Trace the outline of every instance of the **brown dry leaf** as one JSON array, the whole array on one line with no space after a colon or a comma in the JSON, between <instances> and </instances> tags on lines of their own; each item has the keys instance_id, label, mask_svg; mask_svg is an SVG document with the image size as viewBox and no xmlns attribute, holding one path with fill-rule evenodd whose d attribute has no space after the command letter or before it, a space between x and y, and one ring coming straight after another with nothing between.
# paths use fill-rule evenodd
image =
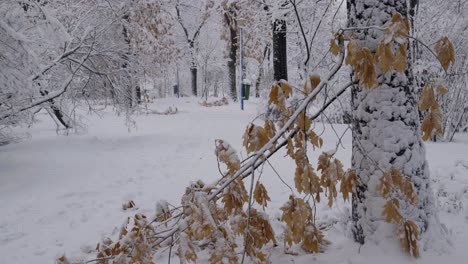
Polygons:
<instances>
[{"instance_id":1,"label":"brown dry leaf","mask_svg":"<svg viewBox=\"0 0 468 264\"><path fill-rule=\"evenodd\" d=\"M280 104L279 99L279 89L278 85L274 84L273 84L270 90L269 99L268 104L270 105L275 104L273 105L278 105Z\"/></svg>"},{"instance_id":2,"label":"brown dry leaf","mask_svg":"<svg viewBox=\"0 0 468 264\"><path fill-rule=\"evenodd\" d=\"M407 45L405 44L401 44L398 49L395 55L395 57L393 63L393 68L398 72L402 73L406 71L408 65L407 60Z\"/></svg>"},{"instance_id":3,"label":"brown dry leaf","mask_svg":"<svg viewBox=\"0 0 468 264\"><path fill-rule=\"evenodd\" d=\"M287 141L286 150L287 148L287 155L289 155L292 159L296 159L295 158L294 146L291 138L288 138Z\"/></svg>"},{"instance_id":4,"label":"brown dry leaf","mask_svg":"<svg viewBox=\"0 0 468 264\"><path fill-rule=\"evenodd\" d=\"M341 180L340 191L342 193L344 201L347 201L350 193L352 194L356 193L356 187L358 183L358 178L356 173L355 170L349 169L348 169L343 179Z\"/></svg>"},{"instance_id":5,"label":"brown dry leaf","mask_svg":"<svg viewBox=\"0 0 468 264\"><path fill-rule=\"evenodd\" d=\"M311 126L311 122L304 110L303 112L300 113L296 120L297 127L301 130L303 131L307 131L309 130Z\"/></svg>"},{"instance_id":6,"label":"brown dry leaf","mask_svg":"<svg viewBox=\"0 0 468 264\"><path fill-rule=\"evenodd\" d=\"M420 112L421 111L425 111L431 108L436 102L435 98L434 91L430 85L426 85L423 89L418 103Z\"/></svg>"},{"instance_id":7,"label":"brown dry leaf","mask_svg":"<svg viewBox=\"0 0 468 264\"><path fill-rule=\"evenodd\" d=\"M263 209L268 206L267 205L268 201L272 201L271 200L266 189L263 184L258 181L257 181L253 195L254 195L254 198L257 203L262 206Z\"/></svg>"},{"instance_id":8,"label":"brown dry leaf","mask_svg":"<svg viewBox=\"0 0 468 264\"><path fill-rule=\"evenodd\" d=\"M365 47L361 49L351 40L348 45L348 55L346 59L346 64L351 65L354 70L354 74L356 78L359 82L360 86L370 89L374 88L378 85L377 76L375 68L375 61L374 56L369 49Z\"/></svg>"},{"instance_id":9,"label":"brown dry leaf","mask_svg":"<svg viewBox=\"0 0 468 264\"><path fill-rule=\"evenodd\" d=\"M392 43L388 43L386 44L382 41L378 47L375 56L375 58L380 68L384 74L392 70L402 73L407 69L407 51L406 44L400 44L395 54L392 52L391 47Z\"/></svg>"},{"instance_id":10,"label":"brown dry leaf","mask_svg":"<svg viewBox=\"0 0 468 264\"><path fill-rule=\"evenodd\" d=\"M62 255L62 256L56 259L56 264L70 264L69 260L67 259L65 255Z\"/></svg>"},{"instance_id":11,"label":"brown dry leaf","mask_svg":"<svg viewBox=\"0 0 468 264\"><path fill-rule=\"evenodd\" d=\"M324 239L324 235L321 230L314 225L314 224L311 223L307 225L306 230L304 236L302 247L305 250L312 253L318 253L323 252L325 247L331 243L329 241Z\"/></svg>"},{"instance_id":12,"label":"brown dry leaf","mask_svg":"<svg viewBox=\"0 0 468 264\"><path fill-rule=\"evenodd\" d=\"M404 194L406 199L414 206L416 206L418 201L418 197L413 184L408 178L406 178L401 180L400 189L403 194Z\"/></svg>"},{"instance_id":13,"label":"brown dry leaf","mask_svg":"<svg viewBox=\"0 0 468 264\"><path fill-rule=\"evenodd\" d=\"M295 198L291 195L288 202L280 208L283 212L281 220L286 223L285 238L284 237L285 242L290 246L295 243L299 243L302 241L307 224L312 223L312 210L309 204L300 198Z\"/></svg>"},{"instance_id":14,"label":"brown dry leaf","mask_svg":"<svg viewBox=\"0 0 468 264\"><path fill-rule=\"evenodd\" d=\"M314 148L321 148L323 144L323 139L319 136L312 130L309 130L308 134L307 132L307 135L312 145L314 150L316 149Z\"/></svg>"},{"instance_id":15,"label":"brown dry leaf","mask_svg":"<svg viewBox=\"0 0 468 264\"><path fill-rule=\"evenodd\" d=\"M359 48L355 42L354 40L350 40L347 46L347 56L345 60L346 65L352 65L356 64L355 57L359 50Z\"/></svg>"},{"instance_id":16,"label":"brown dry leaf","mask_svg":"<svg viewBox=\"0 0 468 264\"><path fill-rule=\"evenodd\" d=\"M340 52L340 48L338 44L337 45L337 40L338 39L334 38L330 40L330 52L335 56L337 56Z\"/></svg>"},{"instance_id":17,"label":"brown dry leaf","mask_svg":"<svg viewBox=\"0 0 468 264\"><path fill-rule=\"evenodd\" d=\"M392 70L393 69L392 64L393 66L394 56L391 50L391 43L386 44L382 42L378 47L375 56L375 58L380 68L384 74Z\"/></svg>"},{"instance_id":18,"label":"brown dry leaf","mask_svg":"<svg viewBox=\"0 0 468 264\"><path fill-rule=\"evenodd\" d=\"M439 40L436 43L435 47L435 51L437 55L437 57L445 71L447 71L450 64L455 62L455 52L454 47L452 43L447 37L444 37Z\"/></svg>"},{"instance_id":19,"label":"brown dry leaf","mask_svg":"<svg viewBox=\"0 0 468 264\"><path fill-rule=\"evenodd\" d=\"M319 85L321 81L321 77L319 75L313 74L309 76L309 78L311 85L312 88L310 92L311 92Z\"/></svg>"},{"instance_id":20,"label":"brown dry leaf","mask_svg":"<svg viewBox=\"0 0 468 264\"><path fill-rule=\"evenodd\" d=\"M294 181L295 181L295 186L299 193L312 194L319 194L322 190L320 186L320 179L314 171L313 167L309 163L305 161L306 162L301 162L297 164Z\"/></svg>"},{"instance_id":21,"label":"brown dry leaf","mask_svg":"<svg viewBox=\"0 0 468 264\"><path fill-rule=\"evenodd\" d=\"M237 214L242 211L244 203L248 202L248 195L244 183L242 179L238 178L228 185L224 191L222 197L222 202L226 211L229 215L233 214Z\"/></svg>"},{"instance_id":22,"label":"brown dry leaf","mask_svg":"<svg viewBox=\"0 0 468 264\"><path fill-rule=\"evenodd\" d=\"M270 241L276 244L275 235L272 226L271 226L267 215L253 208L252 207L250 214L250 225L249 234L252 239L249 239L253 246L257 247L260 249Z\"/></svg>"},{"instance_id":23,"label":"brown dry leaf","mask_svg":"<svg viewBox=\"0 0 468 264\"><path fill-rule=\"evenodd\" d=\"M285 81L281 81L283 82L280 82L280 86L282 91L285 98L289 98L292 94L293 90L291 86Z\"/></svg>"},{"instance_id":24,"label":"brown dry leaf","mask_svg":"<svg viewBox=\"0 0 468 264\"><path fill-rule=\"evenodd\" d=\"M423 135L422 139L425 141L431 138L434 134L439 135L443 135L442 123L442 115L440 111L439 105L436 102L436 104L432 106L429 112L428 112L421 125L421 129L423 133Z\"/></svg>"},{"instance_id":25,"label":"brown dry leaf","mask_svg":"<svg viewBox=\"0 0 468 264\"><path fill-rule=\"evenodd\" d=\"M332 159L333 155L323 152L319 157L317 170L322 172L321 178L320 185L327 190L328 204L329 207L332 207L333 201L337 196L337 192L336 187L338 181L344 179L344 172L342 163L336 159Z\"/></svg>"},{"instance_id":26,"label":"brown dry leaf","mask_svg":"<svg viewBox=\"0 0 468 264\"><path fill-rule=\"evenodd\" d=\"M215 153L219 160L224 163L227 167L229 171L229 175L233 175L240 167L240 161L236 152L230 145L230 144L223 140L219 139L215 140Z\"/></svg>"},{"instance_id":27,"label":"brown dry leaf","mask_svg":"<svg viewBox=\"0 0 468 264\"><path fill-rule=\"evenodd\" d=\"M197 255L194 246L186 232L182 232L179 237L179 241L178 244L179 244L176 255L177 254L178 256L181 264L190 263L190 262L195 263L197 262Z\"/></svg>"},{"instance_id":28,"label":"brown dry leaf","mask_svg":"<svg viewBox=\"0 0 468 264\"><path fill-rule=\"evenodd\" d=\"M398 37L402 37L406 38L408 35L410 31L410 27L409 20L405 17L404 17L399 13L395 13L393 16L389 26L385 30L387 34L391 34L392 35L392 39L394 39Z\"/></svg>"},{"instance_id":29,"label":"brown dry leaf","mask_svg":"<svg viewBox=\"0 0 468 264\"><path fill-rule=\"evenodd\" d=\"M269 141L271 133L271 131L268 131L264 128L251 123L247 127L244 134L243 139L243 144L246 149L248 154L249 153L254 152L259 150Z\"/></svg>"},{"instance_id":30,"label":"brown dry leaf","mask_svg":"<svg viewBox=\"0 0 468 264\"><path fill-rule=\"evenodd\" d=\"M305 82L303 89L303 92L307 95L308 95L320 84L321 80L320 76L316 74L312 74L308 77L310 78Z\"/></svg>"},{"instance_id":31,"label":"brown dry leaf","mask_svg":"<svg viewBox=\"0 0 468 264\"><path fill-rule=\"evenodd\" d=\"M400 213L399 211L399 207L400 205L398 199L391 199L386 202L384 206L384 211L383 209L382 215L387 223L393 223L391 222L399 223L403 218Z\"/></svg>"},{"instance_id":32,"label":"brown dry leaf","mask_svg":"<svg viewBox=\"0 0 468 264\"><path fill-rule=\"evenodd\" d=\"M445 87L441 85L438 85L436 89L437 93L443 96L444 95L448 92L448 89Z\"/></svg>"},{"instance_id":33,"label":"brown dry leaf","mask_svg":"<svg viewBox=\"0 0 468 264\"><path fill-rule=\"evenodd\" d=\"M238 257L234 249L237 248L237 244L234 242L232 237L228 233L225 227L219 225L218 229L219 228L214 245L213 249L211 250L211 254L209 259L209 263L214 264L238 264Z\"/></svg>"},{"instance_id":34,"label":"brown dry leaf","mask_svg":"<svg viewBox=\"0 0 468 264\"><path fill-rule=\"evenodd\" d=\"M399 226L398 233L399 233L400 243L404 251L416 258L420 256L418 243L419 237L419 229L417 225L412 221L411 221L406 220L403 224Z\"/></svg>"},{"instance_id":35,"label":"brown dry leaf","mask_svg":"<svg viewBox=\"0 0 468 264\"><path fill-rule=\"evenodd\" d=\"M398 181L398 175L400 175L399 171L394 169L391 170L383 174L379 180L379 182L376 187L376 191L384 198L388 198L389 195L393 192L395 188L394 181ZM401 175L400 178L401 180Z\"/></svg>"}]
</instances>

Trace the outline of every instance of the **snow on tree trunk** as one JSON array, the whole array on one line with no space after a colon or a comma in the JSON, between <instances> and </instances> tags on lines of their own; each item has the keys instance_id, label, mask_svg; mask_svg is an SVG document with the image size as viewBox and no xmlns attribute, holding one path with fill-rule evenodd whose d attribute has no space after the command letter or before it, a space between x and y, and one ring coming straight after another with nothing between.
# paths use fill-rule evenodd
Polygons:
<instances>
[{"instance_id":1,"label":"snow on tree trunk","mask_svg":"<svg viewBox=\"0 0 468 264\"><path fill-rule=\"evenodd\" d=\"M425 156L425 149L421 137L419 115L417 105L417 97L410 64L404 74L393 71L378 76L379 85L374 89L363 88L358 85L353 86L351 104L353 121L352 165L360 179L360 183L357 187L357 193L353 196L352 207L353 232L356 240L361 243L370 240L378 239L378 234L385 231L384 219L381 214L385 200L376 191L376 186L383 173L393 168L398 169L404 175L410 178L414 185L419 199L417 207L412 206L403 200L401 201L401 210L406 218L414 221L419 225L421 233L426 231L431 223L437 223L434 207L433 196L430 185L428 166ZM407 17L406 0L379 1L363 0L347 0L349 27L383 26L397 12ZM356 33L358 46L367 47L374 53L380 39L384 32L377 30L363 30Z\"/></svg>"}]
</instances>

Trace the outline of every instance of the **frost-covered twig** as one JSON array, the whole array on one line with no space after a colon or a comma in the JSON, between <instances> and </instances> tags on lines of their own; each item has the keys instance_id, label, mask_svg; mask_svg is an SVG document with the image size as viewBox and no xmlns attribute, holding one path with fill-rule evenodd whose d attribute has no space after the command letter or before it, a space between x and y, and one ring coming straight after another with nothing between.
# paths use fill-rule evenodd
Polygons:
<instances>
[{"instance_id":1,"label":"frost-covered twig","mask_svg":"<svg viewBox=\"0 0 468 264\"><path fill-rule=\"evenodd\" d=\"M92 48L91 48L88 53L85 57L72 73L69 77L64 83L62 87L58 90L50 93L48 95L34 101L27 105L21 107L17 109L13 109L8 112L4 113L0 115L0 120L7 118L11 116L19 113L34 107L49 101L61 95L67 91L67 89L73 80L76 74L80 69L83 64L84 64L91 54Z\"/></svg>"}]
</instances>

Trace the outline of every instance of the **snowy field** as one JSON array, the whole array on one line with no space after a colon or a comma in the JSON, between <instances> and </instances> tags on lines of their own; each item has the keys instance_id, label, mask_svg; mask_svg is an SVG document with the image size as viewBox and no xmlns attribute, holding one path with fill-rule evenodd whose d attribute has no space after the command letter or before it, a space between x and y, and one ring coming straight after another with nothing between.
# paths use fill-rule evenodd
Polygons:
<instances>
[{"instance_id":1,"label":"snowy field","mask_svg":"<svg viewBox=\"0 0 468 264\"><path fill-rule=\"evenodd\" d=\"M95 253L88 254L104 236L112 234L124 221L127 216L140 212L154 216L156 201L164 199L175 205L179 204L181 195L190 181L200 179L206 182L215 181L219 176L214 149L214 140L220 138L229 141L245 158L246 152L241 148L242 136L247 123L258 115L257 104L251 101L246 103L246 111L241 112L237 104L210 108L199 106L196 99L175 99L158 100L149 107L162 111L169 106L176 106L180 112L175 115L135 115L136 127L130 129L125 126L124 117L115 116L111 110L102 112L101 118L95 115L84 115L89 130L83 134L58 135L50 118L45 113L39 114L39 122L30 129L22 128L17 131L30 134L30 138L19 143L0 147L0 264L39 264L54 263L54 259L65 252L69 256L81 256L91 259ZM325 234L332 243L325 253L316 255L291 256L283 254L282 243L270 253L271 263L328 263L345 264L358 263L467 263L468 251L468 134L459 134L453 143L427 143L427 152L435 194L438 200L441 221L447 226L453 246L448 252L442 253L432 249L423 253L421 259L413 260L402 253L396 238L388 238L379 245L367 244L362 247L352 241L346 219L350 214L350 204L338 199L338 205L331 212L325 203L318 206L317 222L331 225ZM280 213L279 208L287 199L291 191L278 178L269 167L264 166L262 178L272 200L268 208L277 237L281 242L282 226L278 220ZM325 143L323 150L327 150L335 146L337 139L347 128L343 125L330 126L316 123L316 132L322 132ZM283 179L293 186L294 165L280 153L270 160ZM350 164L351 150L351 137L348 129L337 156L347 168ZM131 211L122 211L122 203L134 200L139 209ZM167 252L156 259L156 263L167 263ZM314 165L320 152L310 153Z\"/></svg>"}]
</instances>

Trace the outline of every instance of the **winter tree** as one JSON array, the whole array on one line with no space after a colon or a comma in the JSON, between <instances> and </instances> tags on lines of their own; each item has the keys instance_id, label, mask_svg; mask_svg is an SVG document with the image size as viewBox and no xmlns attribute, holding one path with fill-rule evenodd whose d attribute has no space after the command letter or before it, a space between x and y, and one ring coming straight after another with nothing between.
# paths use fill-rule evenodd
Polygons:
<instances>
[{"instance_id":1,"label":"winter tree","mask_svg":"<svg viewBox=\"0 0 468 264\"><path fill-rule=\"evenodd\" d=\"M408 14L407 1L375 1L347 0L349 27L358 29L354 32L356 39L353 49L363 51L362 57L348 58L351 64L355 63L360 65L377 62L380 66L380 70L375 71L371 65L365 75L369 80L360 80L358 85L353 85L351 102L352 108L353 145L352 166L360 179L352 202L353 208L352 216L355 227L354 231L355 239L360 243L379 238L375 234L382 232L382 206L384 201L377 187L389 171L396 170L413 182L416 190L418 203L414 205L398 197L403 217L414 220L422 233L432 228L438 228L427 162L425 158L425 148L421 138L421 130L418 111L418 90L415 85L411 64L407 62L409 24L405 23L400 29L392 29L392 37L384 37L386 32L378 28L391 21L396 22L398 13L405 18ZM384 61L382 50L387 48L398 55L392 61ZM353 80L363 72L362 68L354 71ZM394 62L394 66L387 65Z\"/></svg>"}]
</instances>

